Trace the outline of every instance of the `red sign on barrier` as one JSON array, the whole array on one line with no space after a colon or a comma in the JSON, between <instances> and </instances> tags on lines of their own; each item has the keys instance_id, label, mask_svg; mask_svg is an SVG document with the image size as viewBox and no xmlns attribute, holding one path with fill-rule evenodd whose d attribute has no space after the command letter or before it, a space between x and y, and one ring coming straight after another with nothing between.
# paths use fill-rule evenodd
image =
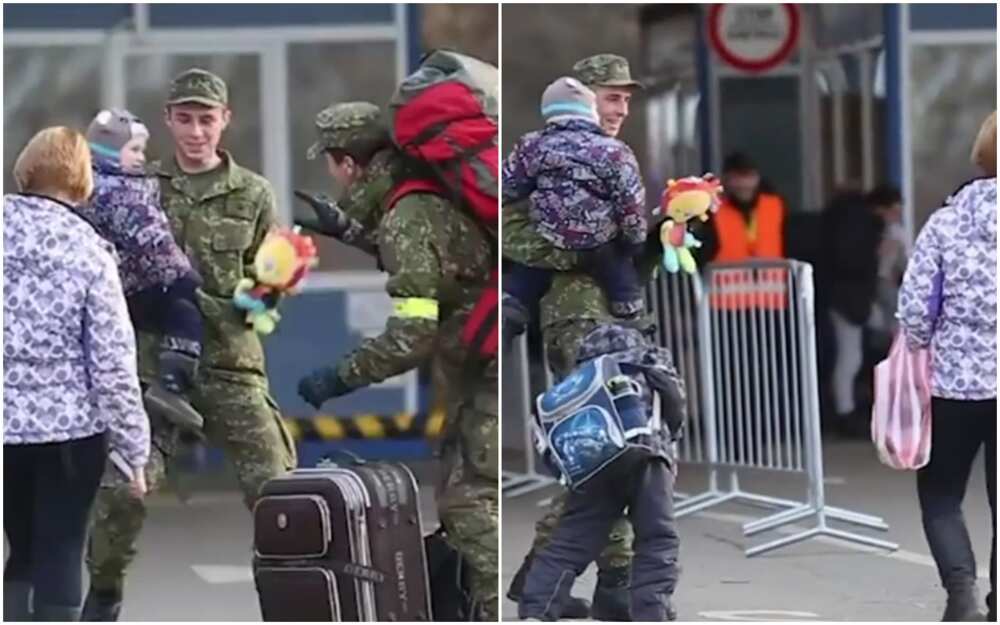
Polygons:
<instances>
[{"instance_id":1,"label":"red sign on barrier","mask_svg":"<svg viewBox=\"0 0 1000 625\"><path fill-rule=\"evenodd\" d=\"M800 19L798 6L791 4L718 4L711 7L708 17L708 32L712 47L724 62L746 72L763 72L780 65L792 54L798 42Z\"/></svg>"}]
</instances>

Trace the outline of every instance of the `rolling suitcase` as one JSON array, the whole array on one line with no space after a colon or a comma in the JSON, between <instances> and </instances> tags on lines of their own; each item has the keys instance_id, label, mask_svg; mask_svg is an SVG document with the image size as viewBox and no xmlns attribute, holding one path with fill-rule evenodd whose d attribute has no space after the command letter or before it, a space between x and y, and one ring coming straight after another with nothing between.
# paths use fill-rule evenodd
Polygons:
<instances>
[{"instance_id":1,"label":"rolling suitcase","mask_svg":"<svg viewBox=\"0 0 1000 625\"><path fill-rule=\"evenodd\" d=\"M408 468L401 464L369 463L356 459L346 465L331 464L313 469L299 469L266 483L254 508L254 575L264 621L431 621L430 596L416 481Z\"/></svg>"}]
</instances>

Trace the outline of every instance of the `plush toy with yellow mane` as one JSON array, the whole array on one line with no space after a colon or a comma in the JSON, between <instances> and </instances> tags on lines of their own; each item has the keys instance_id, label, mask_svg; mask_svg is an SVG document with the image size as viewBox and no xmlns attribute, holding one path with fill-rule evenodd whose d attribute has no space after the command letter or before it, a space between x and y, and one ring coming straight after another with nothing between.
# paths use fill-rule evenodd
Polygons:
<instances>
[{"instance_id":1,"label":"plush toy with yellow mane","mask_svg":"<svg viewBox=\"0 0 1000 625\"><path fill-rule=\"evenodd\" d=\"M668 181L661 199L661 207L667 218L660 227L660 236L663 248L663 266L669 273L675 273L681 269L690 274L694 274L698 267L690 249L701 247L701 242L687 230L687 221L697 218L704 223L719 208L722 185L715 176L709 173L701 177L693 176Z\"/></svg>"},{"instance_id":2,"label":"plush toy with yellow mane","mask_svg":"<svg viewBox=\"0 0 1000 625\"><path fill-rule=\"evenodd\" d=\"M281 228L270 231L255 254L254 265L256 280L245 278L238 283L233 296L234 305L239 309L246 311L246 323L257 332L264 335L272 333L281 317L276 308L282 296L294 293L309 271L318 261L315 245L310 237L299 234L299 228L292 230Z\"/></svg>"}]
</instances>

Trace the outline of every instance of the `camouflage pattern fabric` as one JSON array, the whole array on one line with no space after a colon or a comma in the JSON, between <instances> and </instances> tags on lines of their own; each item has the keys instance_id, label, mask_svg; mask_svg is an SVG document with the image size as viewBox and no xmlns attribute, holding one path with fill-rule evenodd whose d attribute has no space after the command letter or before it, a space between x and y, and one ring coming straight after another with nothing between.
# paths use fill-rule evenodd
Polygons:
<instances>
[{"instance_id":1,"label":"camouflage pattern fabric","mask_svg":"<svg viewBox=\"0 0 1000 625\"><path fill-rule=\"evenodd\" d=\"M499 495L498 491L499 435L499 419L497 361L491 362L483 373L469 386L459 382L469 377L461 363L448 363L442 359L439 367L450 382L449 389L459 395L448 399L448 428L442 451L444 482L438 501L439 518L446 530L449 542L466 557L472 569L471 584L479 620L496 621L499 617L497 582L499 577L498 530Z\"/></svg>"},{"instance_id":2,"label":"camouflage pattern fabric","mask_svg":"<svg viewBox=\"0 0 1000 625\"><path fill-rule=\"evenodd\" d=\"M221 152L223 162L207 184L203 177L196 186L179 169L174 161L152 164L161 182L161 205L169 220L175 237L204 281L198 294L198 303L205 318L205 337L201 366L239 372L266 383L263 351L259 336L245 324L244 315L233 306L232 296L238 281L244 277L252 277L254 256L269 229L275 224L275 199L270 185L264 178L237 165L227 152Z\"/></svg>"},{"instance_id":3,"label":"camouflage pattern fabric","mask_svg":"<svg viewBox=\"0 0 1000 625\"><path fill-rule=\"evenodd\" d=\"M618 55L605 53L591 56L577 62L572 68L573 76L585 85L592 86L642 88L642 83L632 78L628 61L623 57Z\"/></svg>"},{"instance_id":4,"label":"camouflage pattern fabric","mask_svg":"<svg viewBox=\"0 0 1000 625\"><path fill-rule=\"evenodd\" d=\"M132 495L125 477L109 461L93 506L86 562L92 588L102 591L113 591L122 592L126 570L137 554L136 546L146 515L145 499ZM149 460L145 468L148 493L159 491L166 482L166 469L169 455L173 452L164 433L154 430Z\"/></svg>"},{"instance_id":5,"label":"camouflage pattern fabric","mask_svg":"<svg viewBox=\"0 0 1000 625\"><path fill-rule=\"evenodd\" d=\"M574 268L579 261L579 254L573 251L557 249L539 233L529 215L529 200L525 200L504 204L501 212L502 230L502 248L504 257L524 265L559 271L568 271Z\"/></svg>"},{"instance_id":6,"label":"camouflage pattern fabric","mask_svg":"<svg viewBox=\"0 0 1000 625\"><path fill-rule=\"evenodd\" d=\"M247 509L252 509L262 483L296 467L296 448L281 419L277 405L269 394L262 347L258 335L246 327L242 315L232 305L231 297L238 279L252 274L252 258L274 220L274 195L267 180L237 165L228 153L222 152L223 163L215 173L216 180L194 194L187 177L173 163L153 165L160 178L162 194L161 205L171 223L172 233L205 280L197 296L205 320L206 334L197 378L189 400L205 419L204 431L211 445L222 448L234 467ZM113 588L121 585L126 567L134 555L135 541L145 515L144 502L129 497L127 489L115 487L101 490L92 544L88 558L89 572ZM156 379L160 338L142 332L138 336L141 379ZM161 474L156 473L149 482L150 491L162 484Z\"/></svg>"},{"instance_id":7,"label":"camouflage pattern fabric","mask_svg":"<svg viewBox=\"0 0 1000 625\"><path fill-rule=\"evenodd\" d=\"M557 248L575 250L591 249L620 238L637 245L645 240L647 225L644 188L635 156L626 144L607 135L595 122L577 119L548 122L542 130L530 132L521 138L503 164L503 202L530 197L530 216L541 234Z\"/></svg>"},{"instance_id":8,"label":"camouflage pattern fabric","mask_svg":"<svg viewBox=\"0 0 1000 625\"><path fill-rule=\"evenodd\" d=\"M366 386L407 371L430 359L432 354L446 350L466 356L464 346L438 338L458 334L466 315L472 308L489 279L492 259L488 240L474 219L439 196L425 193L413 193L401 199L389 213L383 215L379 223L377 245L383 267L390 274L385 289L393 300L417 299L437 301L438 313L433 317L391 316L383 333L377 337L366 339L339 364L338 371L341 379L351 387ZM393 164L384 162L384 173L366 178L365 182L375 192L360 192L352 188L353 203L365 202L377 205L362 212L383 214L382 201L392 183L387 178Z\"/></svg>"},{"instance_id":9,"label":"camouflage pattern fabric","mask_svg":"<svg viewBox=\"0 0 1000 625\"><path fill-rule=\"evenodd\" d=\"M198 295L198 302L205 319L205 337L198 378L190 401L205 418L205 432L211 442L222 447L235 467L247 507L251 507L263 482L296 466L295 448L283 424L276 404L269 394L262 346L259 336L245 324L243 314L233 306L232 295L238 281L244 277L252 277L254 256L267 233L275 223L275 199L270 185L264 178L237 165L228 153L222 152L223 163L216 171L214 184L200 186L200 194L192 195L186 177L173 162L157 167L161 182L162 206L170 221L174 234L204 280Z\"/></svg>"},{"instance_id":10,"label":"camouflage pattern fabric","mask_svg":"<svg viewBox=\"0 0 1000 625\"><path fill-rule=\"evenodd\" d=\"M364 230L373 247L377 248L379 233L379 223L382 217L382 202L393 187L393 174L398 158L393 149L384 149L373 155L361 178L345 190L338 202L339 207L351 218L357 221Z\"/></svg>"},{"instance_id":11,"label":"camouflage pattern fabric","mask_svg":"<svg viewBox=\"0 0 1000 625\"><path fill-rule=\"evenodd\" d=\"M335 149L346 149L357 142L376 142L380 140L389 141L389 135L378 106L368 102L347 102L333 105L320 111L315 118L315 123L318 139L307 151L307 158L314 159L324 150Z\"/></svg>"},{"instance_id":12,"label":"camouflage pattern fabric","mask_svg":"<svg viewBox=\"0 0 1000 625\"><path fill-rule=\"evenodd\" d=\"M340 207L364 224L375 224L380 262L389 275L386 290L395 301L417 300L436 303L437 315L392 315L382 335L366 339L337 365L338 376L351 387L367 386L430 361L450 384L444 449L445 483L438 497L439 516L453 544L473 566L472 586L481 619L493 622L498 618L498 400L496 360L486 363L473 361L458 337L468 315L488 281L493 263L489 241L474 219L434 194L414 193L403 198L388 213L382 203L393 185L392 174L398 165L394 151L387 150L374 156L363 177L349 189Z\"/></svg>"},{"instance_id":13,"label":"camouflage pattern fabric","mask_svg":"<svg viewBox=\"0 0 1000 625\"><path fill-rule=\"evenodd\" d=\"M192 68L183 72L174 78L171 83L166 103L167 105L187 103L197 103L212 107L219 106L228 106L228 88L225 82L218 76L208 71L196 68Z\"/></svg>"}]
</instances>

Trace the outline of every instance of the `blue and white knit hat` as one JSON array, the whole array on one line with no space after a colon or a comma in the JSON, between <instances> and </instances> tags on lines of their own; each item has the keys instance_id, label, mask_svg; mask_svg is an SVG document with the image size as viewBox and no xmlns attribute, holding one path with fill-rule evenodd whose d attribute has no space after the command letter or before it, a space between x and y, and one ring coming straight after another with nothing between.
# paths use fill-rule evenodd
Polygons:
<instances>
[{"instance_id":1,"label":"blue and white knit hat","mask_svg":"<svg viewBox=\"0 0 1000 625\"><path fill-rule=\"evenodd\" d=\"M117 159L122 148L130 141L138 136L149 137L149 131L140 119L125 109L112 108L100 111L95 117L88 128L86 137L93 151L108 157Z\"/></svg>"},{"instance_id":2,"label":"blue and white knit hat","mask_svg":"<svg viewBox=\"0 0 1000 625\"><path fill-rule=\"evenodd\" d=\"M568 77L560 77L548 86L543 93L541 104L541 113L546 123L568 119L581 119L595 123L599 123L596 107L596 96L593 91L574 78Z\"/></svg>"}]
</instances>

